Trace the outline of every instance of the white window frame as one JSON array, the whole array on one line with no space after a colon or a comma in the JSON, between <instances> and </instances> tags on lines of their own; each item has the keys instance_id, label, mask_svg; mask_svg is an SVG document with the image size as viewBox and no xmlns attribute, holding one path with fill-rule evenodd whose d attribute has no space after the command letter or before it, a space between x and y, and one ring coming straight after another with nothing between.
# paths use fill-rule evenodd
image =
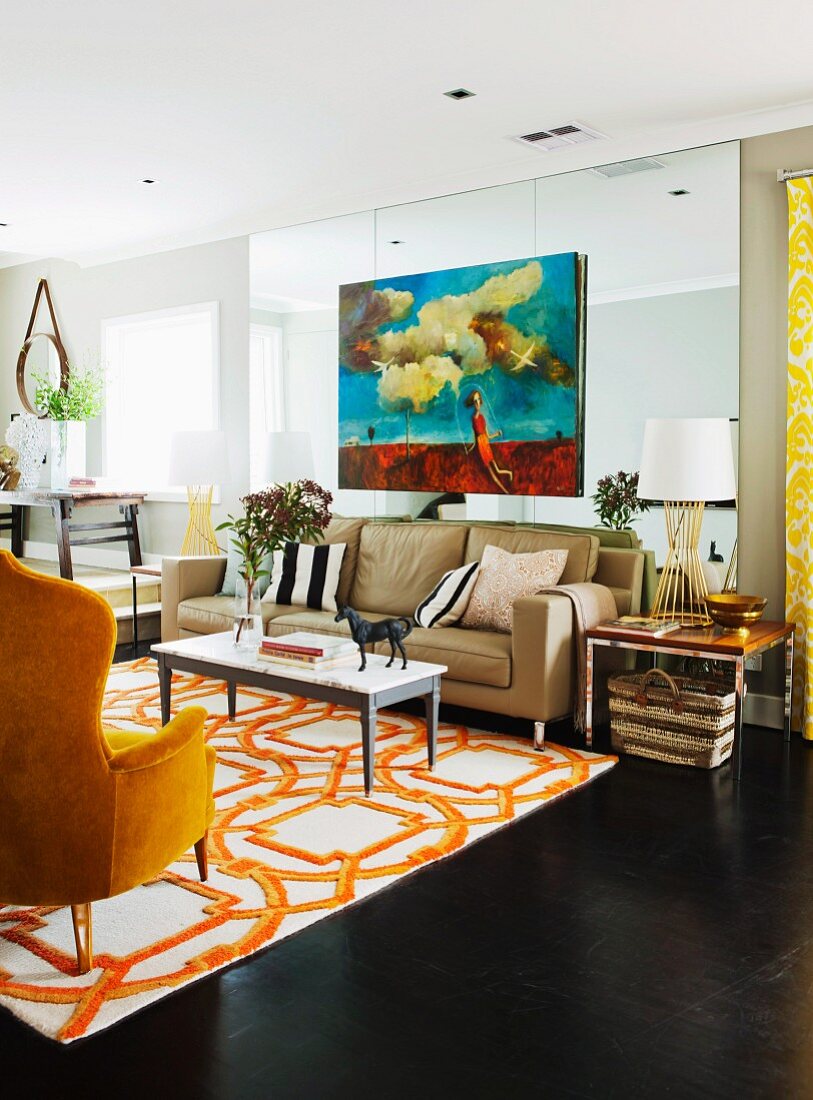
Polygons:
<instances>
[{"instance_id":1,"label":"white window frame","mask_svg":"<svg viewBox=\"0 0 813 1100\"><path fill-rule=\"evenodd\" d=\"M249 327L250 337L254 336L269 340L275 345L275 351L274 404L279 410L277 421L273 428L267 430L284 431L287 426L286 383L284 363L283 330L281 326L252 322ZM249 437L249 480L251 492L264 486L253 484L251 465L253 440ZM259 399L257 394L253 393L251 389L251 368L249 364L249 400L253 403Z\"/></svg>"},{"instance_id":2,"label":"white window frame","mask_svg":"<svg viewBox=\"0 0 813 1100\"><path fill-rule=\"evenodd\" d=\"M212 430L219 430L221 426L220 387L220 332L219 301L210 301L103 319L101 323L101 345L104 359L109 368L116 353L111 354L110 342L115 335L123 335L128 327L136 328L149 322L159 322L196 313L209 313L212 341L212 363L211 396L213 417ZM186 503L187 499L186 487L172 487L164 490L148 490L148 500L154 502ZM102 411L103 467L106 476L108 470L108 432L110 427L106 400ZM213 503L220 503L220 487L216 486L213 493ZM108 378L105 385L106 395L110 383ZM122 486L126 488L136 489L140 486Z\"/></svg>"}]
</instances>

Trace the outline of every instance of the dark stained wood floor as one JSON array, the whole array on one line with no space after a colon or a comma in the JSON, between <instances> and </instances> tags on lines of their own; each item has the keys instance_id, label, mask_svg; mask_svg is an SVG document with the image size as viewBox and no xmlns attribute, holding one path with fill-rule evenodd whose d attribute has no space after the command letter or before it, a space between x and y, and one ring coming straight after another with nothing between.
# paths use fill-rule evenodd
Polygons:
<instances>
[{"instance_id":1,"label":"dark stained wood floor","mask_svg":"<svg viewBox=\"0 0 813 1100\"><path fill-rule=\"evenodd\" d=\"M732 784L727 766L711 774L625 758L609 775L454 856L254 957L181 991L100 1035L61 1049L0 1011L0 1081L8 1095L79 1097L321 1098L348 1097L813 1097L813 749L796 738L788 748L775 731L747 730L742 783Z\"/></svg>"}]
</instances>

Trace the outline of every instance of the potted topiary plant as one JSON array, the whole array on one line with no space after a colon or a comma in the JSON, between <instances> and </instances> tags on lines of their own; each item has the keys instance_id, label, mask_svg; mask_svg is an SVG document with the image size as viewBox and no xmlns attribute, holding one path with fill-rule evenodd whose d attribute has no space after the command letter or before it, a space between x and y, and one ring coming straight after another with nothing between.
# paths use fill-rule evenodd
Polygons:
<instances>
[{"instance_id":1,"label":"potted topiary plant","mask_svg":"<svg viewBox=\"0 0 813 1100\"><path fill-rule=\"evenodd\" d=\"M262 627L259 586L260 578L273 574L274 554L283 548L285 543L320 538L331 519L332 495L312 480L307 479L273 486L241 498L244 514L236 517L231 515L216 529L231 531L231 544L237 551L240 560L236 589L233 637L235 646L248 649L257 647L262 639Z\"/></svg>"},{"instance_id":2,"label":"potted topiary plant","mask_svg":"<svg viewBox=\"0 0 813 1100\"><path fill-rule=\"evenodd\" d=\"M51 424L50 452L51 472L51 488L68 489L71 478L86 476L86 422L98 416L103 407L104 378L102 370L85 367L81 372L71 369L66 389L46 376L36 375L35 407Z\"/></svg>"}]
</instances>

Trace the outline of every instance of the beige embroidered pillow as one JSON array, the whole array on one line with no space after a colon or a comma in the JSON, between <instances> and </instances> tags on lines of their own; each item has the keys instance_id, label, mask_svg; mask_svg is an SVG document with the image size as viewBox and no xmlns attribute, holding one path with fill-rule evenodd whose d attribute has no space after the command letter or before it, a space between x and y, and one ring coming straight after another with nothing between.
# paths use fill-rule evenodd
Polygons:
<instances>
[{"instance_id":1,"label":"beige embroidered pillow","mask_svg":"<svg viewBox=\"0 0 813 1100\"><path fill-rule=\"evenodd\" d=\"M558 582L564 570L568 554L568 550L548 550L514 555L494 545L487 545L484 550L479 574L467 609L461 622L462 627L511 633L513 624L513 602L521 597L536 594L541 590Z\"/></svg>"}]
</instances>

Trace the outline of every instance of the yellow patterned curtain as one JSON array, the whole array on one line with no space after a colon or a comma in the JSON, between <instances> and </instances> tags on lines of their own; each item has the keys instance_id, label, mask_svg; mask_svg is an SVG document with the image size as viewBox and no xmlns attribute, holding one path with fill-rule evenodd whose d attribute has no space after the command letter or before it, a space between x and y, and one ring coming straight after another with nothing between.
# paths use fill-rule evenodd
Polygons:
<instances>
[{"instance_id":1,"label":"yellow patterned curtain","mask_svg":"<svg viewBox=\"0 0 813 1100\"><path fill-rule=\"evenodd\" d=\"M813 178L801 178L787 181L789 211L787 461L786 470L786 620L796 624L796 658L793 681L792 729L801 729L804 738L813 739L813 526L811 522L811 490L813 486Z\"/></svg>"}]
</instances>

